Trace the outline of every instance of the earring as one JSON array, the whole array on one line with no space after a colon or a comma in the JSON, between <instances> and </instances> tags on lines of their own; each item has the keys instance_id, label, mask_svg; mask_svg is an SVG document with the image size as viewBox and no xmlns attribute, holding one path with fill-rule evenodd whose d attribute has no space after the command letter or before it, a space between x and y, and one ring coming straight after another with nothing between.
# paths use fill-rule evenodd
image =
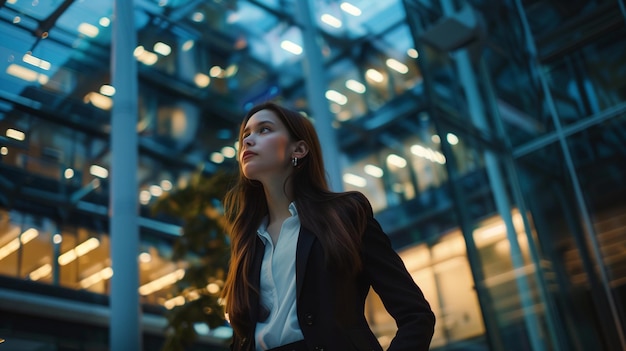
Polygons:
<instances>
[{"instance_id":1,"label":"earring","mask_svg":"<svg viewBox=\"0 0 626 351\"><path fill-rule=\"evenodd\" d=\"M292 160L292 165L295 167L297 167L298 163L298 158L296 157L295 156Z\"/></svg>"}]
</instances>

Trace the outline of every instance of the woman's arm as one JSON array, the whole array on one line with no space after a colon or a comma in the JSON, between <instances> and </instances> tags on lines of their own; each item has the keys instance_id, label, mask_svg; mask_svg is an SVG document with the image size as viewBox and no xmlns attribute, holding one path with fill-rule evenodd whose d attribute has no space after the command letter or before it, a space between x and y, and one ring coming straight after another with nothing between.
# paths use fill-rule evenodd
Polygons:
<instances>
[{"instance_id":1,"label":"woman's arm","mask_svg":"<svg viewBox=\"0 0 626 351\"><path fill-rule=\"evenodd\" d=\"M363 235L362 240L364 272L371 283L374 290L380 297L386 309L395 320L398 328L397 333L390 345L388 351L428 351L434 331L435 317L421 290L415 283L398 254L392 249L390 239L383 231L380 225L371 215L367 223L367 228Z\"/></svg>"}]
</instances>

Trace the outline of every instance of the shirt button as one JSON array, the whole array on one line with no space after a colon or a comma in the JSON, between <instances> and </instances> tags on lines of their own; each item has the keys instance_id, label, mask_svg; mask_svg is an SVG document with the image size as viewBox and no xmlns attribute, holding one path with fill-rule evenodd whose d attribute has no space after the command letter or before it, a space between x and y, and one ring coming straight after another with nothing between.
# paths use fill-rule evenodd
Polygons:
<instances>
[{"instance_id":1,"label":"shirt button","mask_svg":"<svg viewBox=\"0 0 626 351\"><path fill-rule=\"evenodd\" d=\"M312 326L314 321L314 318L312 314L309 313L305 315L305 323L310 326Z\"/></svg>"}]
</instances>

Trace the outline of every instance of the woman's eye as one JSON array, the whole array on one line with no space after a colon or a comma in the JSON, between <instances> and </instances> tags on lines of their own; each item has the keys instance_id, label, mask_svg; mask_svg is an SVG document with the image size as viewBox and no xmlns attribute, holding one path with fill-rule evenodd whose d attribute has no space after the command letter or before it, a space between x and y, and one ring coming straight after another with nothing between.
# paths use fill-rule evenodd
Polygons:
<instances>
[{"instance_id":1,"label":"woman's eye","mask_svg":"<svg viewBox=\"0 0 626 351\"><path fill-rule=\"evenodd\" d=\"M261 127L259 131L262 133L270 131L271 130L267 127Z\"/></svg>"}]
</instances>

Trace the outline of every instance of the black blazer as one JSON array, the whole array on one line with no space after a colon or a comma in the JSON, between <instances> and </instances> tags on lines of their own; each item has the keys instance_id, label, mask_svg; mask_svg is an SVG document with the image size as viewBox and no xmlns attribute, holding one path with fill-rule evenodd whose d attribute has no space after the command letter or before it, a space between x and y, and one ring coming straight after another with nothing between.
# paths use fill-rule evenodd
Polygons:
<instances>
[{"instance_id":1,"label":"black blazer","mask_svg":"<svg viewBox=\"0 0 626 351\"><path fill-rule=\"evenodd\" d=\"M428 303L408 272L400 258L392 248L388 237L374 218L370 216L366 230L363 236L361 249L363 264L363 272L351 279L341 279L325 265L323 249L319 241L313 233L305 228L301 228L297 245L296 260L296 288L298 321L309 350L314 351L381 351L382 347L370 329L364 315L365 300L371 286L377 292L390 315L396 320L398 331L387 351L428 351L434 331L435 318ZM233 351L255 351L254 330L259 314L259 294L252 293L251 310L247 320L235 321L231 319L234 332L231 347ZM264 251L263 242L258 238L251 278L253 285L259 287L261 265Z\"/></svg>"}]
</instances>

